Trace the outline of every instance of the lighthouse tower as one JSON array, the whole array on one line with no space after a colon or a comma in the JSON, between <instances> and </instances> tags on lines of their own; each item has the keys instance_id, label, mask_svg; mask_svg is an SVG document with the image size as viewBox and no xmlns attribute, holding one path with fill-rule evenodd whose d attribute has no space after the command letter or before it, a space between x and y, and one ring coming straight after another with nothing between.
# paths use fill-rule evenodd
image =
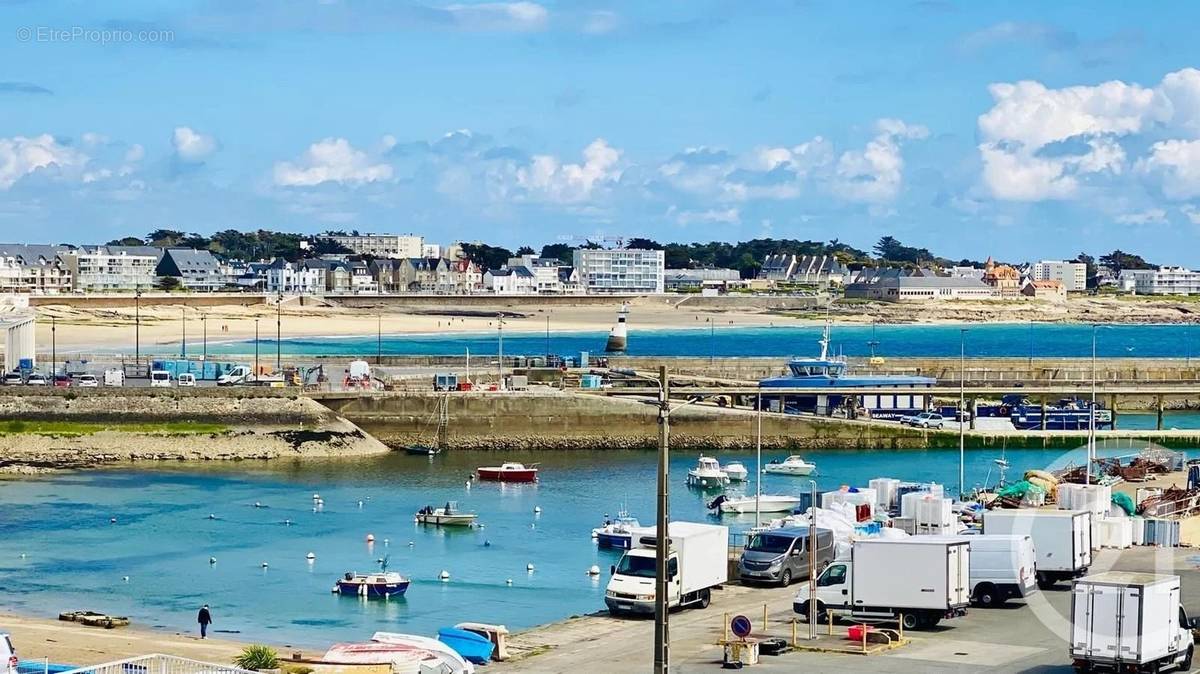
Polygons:
<instances>
[{"instance_id":1,"label":"lighthouse tower","mask_svg":"<svg viewBox=\"0 0 1200 674\"><path fill-rule=\"evenodd\" d=\"M624 352L627 347L627 318L629 314L629 307L628 303L623 303L617 315L617 323L611 329L607 341L606 348L606 352Z\"/></svg>"}]
</instances>

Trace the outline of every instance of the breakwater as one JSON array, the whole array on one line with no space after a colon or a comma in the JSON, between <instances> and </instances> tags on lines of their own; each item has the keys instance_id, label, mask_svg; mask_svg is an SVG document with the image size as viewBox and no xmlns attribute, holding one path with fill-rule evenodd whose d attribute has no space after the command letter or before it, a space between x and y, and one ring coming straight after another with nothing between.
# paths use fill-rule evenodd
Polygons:
<instances>
[{"instance_id":1,"label":"breakwater","mask_svg":"<svg viewBox=\"0 0 1200 674\"><path fill-rule=\"evenodd\" d=\"M218 460L269 459L285 457L352 456L386 453L388 448L339 415L312 400L284 390L210 389L183 390L127 389L65 390L43 389L0 394L0 472L35 472L48 469L85 467L132 460Z\"/></svg>"}]
</instances>

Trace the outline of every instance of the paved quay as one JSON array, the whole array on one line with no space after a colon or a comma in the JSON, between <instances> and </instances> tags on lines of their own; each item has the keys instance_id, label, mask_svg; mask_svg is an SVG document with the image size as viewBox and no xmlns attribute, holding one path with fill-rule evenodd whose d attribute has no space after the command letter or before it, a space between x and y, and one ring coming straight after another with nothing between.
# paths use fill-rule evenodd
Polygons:
<instances>
[{"instance_id":1,"label":"paved quay","mask_svg":"<svg viewBox=\"0 0 1200 674\"><path fill-rule=\"evenodd\" d=\"M911 643L873 656L796 651L777 656L763 656L761 664L750 669L761 672L832 671L863 672L1036 672L1044 674L1072 672L1065 635L1069 627L1070 590L1068 584L1060 584L1056 589L1035 594L1028 602L1012 601L998 609L972 608L966 617L944 621L934 630L905 633ZM513 660L489 666L489 671L546 674L565 672L621 672L646 671L652 665L653 619L611 618L604 612L535 628L513 636ZM731 585L715 594L708 610L691 609L671 614L671 670L684 673L721 670L722 648L716 644L721 639L724 616L742 613L751 619L756 635L760 634L764 601L768 606L769 635L791 640L792 601L796 587L763 589ZM1180 574L1185 608L1191 616L1200 615L1200 551L1188 548L1162 549L1139 547L1123 551L1105 550L1098 552L1091 571L1118 570ZM802 640L807 634L808 624L796 625Z\"/></svg>"}]
</instances>

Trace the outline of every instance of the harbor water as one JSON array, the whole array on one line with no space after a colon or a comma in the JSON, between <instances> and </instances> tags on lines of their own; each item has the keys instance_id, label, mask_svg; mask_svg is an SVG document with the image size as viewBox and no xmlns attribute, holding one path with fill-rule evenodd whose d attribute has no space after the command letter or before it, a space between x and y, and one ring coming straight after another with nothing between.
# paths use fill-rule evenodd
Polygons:
<instances>
[{"instance_id":1,"label":"harbor water","mask_svg":"<svg viewBox=\"0 0 1200 674\"><path fill-rule=\"evenodd\" d=\"M608 569L620 554L596 548L589 532L624 507L645 524L653 524L655 453L642 451L567 451L552 453L453 453L431 458L395 454L373 459L186 464L65 473L1 481L0 584L4 591L4 610L50 616L62 611L83 609L130 616L137 625L192 631L199 605L211 604L218 635L319 649L337 641L364 639L377 629L432 634L440 627L467 620L501 623L514 630L602 609ZM861 450L806 452L818 467L817 485L822 491L883 476L944 483L953 491L959 474L957 450ZM989 449L966 452L967 487L999 479L994 458L1008 459L1010 480L1028 469L1082 462L1082 452ZM334 581L345 572L376 570L379 558L414 581L403 600L368 601L331 594ZM683 482L696 454L676 451L671 464L672 518L715 522L704 506L717 494L689 489ZM412 513L426 505L440 506L450 499L479 514L480 529L452 530L415 525ZM503 460L541 464L539 484L466 483L474 468ZM808 489L807 478L765 475L764 493L797 494ZM722 518L736 532L754 523L753 515ZM720 460L741 459L754 474L753 453L720 453ZM1137 452L1137 447L1102 448L1101 456ZM586 575L592 564L602 568L599 578ZM325 504L314 512L314 492ZM753 492L753 482L738 491Z\"/></svg>"},{"instance_id":2,"label":"harbor water","mask_svg":"<svg viewBox=\"0 0 1200 674\"><path fill-rule=\"evenodd\" d=\"M969 330L962 336L967 357L1084 358L1092 356L1092 326L1075 324L1001 323L961 325L837 325L832 328L831 352L859 357L872 355L872 341L877 341L873 352L886 357L958 357L961 327ZM692 329L638 330L635 317L630 319L629 356L704 356L727 357L816 355L823 326L789 327L746 327L699 324ZM498 352L496 332L400 336L396 335L317 338L286 338L286 323L281 351L287 355L446 355L461 355L469 348L472 354L492 355ZM1106 325L1096 328L1097 355L1102 358L1200 358L1200 325ZM600 353L608 336L606 332L550 332L524 332L510 324L504 331L504 352L512 355ZM209 343L208 350L212 354L253 353L252 342ZM264 336L258 343L262 353L275 353L275 341ZM161 353L178 353L179 344L155 347Z\"/></svg>"}]
</instances>

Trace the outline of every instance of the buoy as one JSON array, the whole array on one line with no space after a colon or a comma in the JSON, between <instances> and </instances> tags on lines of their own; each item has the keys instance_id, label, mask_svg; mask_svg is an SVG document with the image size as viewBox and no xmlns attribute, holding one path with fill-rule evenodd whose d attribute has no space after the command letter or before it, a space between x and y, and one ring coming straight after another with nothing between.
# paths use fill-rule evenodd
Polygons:
<instances>
[{"instance_id":1,"label":"buoy","mask_svg":"<svg viewBox=\"0 0 1200 674\"><path fill-rule=\"evenodd\" d=\"M415 544L415 542L413 541L409 541L408 544L409 547L413 547Z\"/></svg>"},{"instance_id":2,"label":"buoy","mask_svg":"<svg viewBox=\"0 0 1200 674\"><path fill-rule=\"evenodd\" d=\"M117 518L115 517L111 517L110 519L110 523L114 523L114 525L117 521Z\"/></svg>"},{"instance_id":3,"label":"buoy","mask_svg":"<svg viewBox=\"0 0 1200 674\"><path fill-rule=\"evenodd\" d=\"M211 512L208 516L209 521L210 520L214 520L216 519L215 514L211 514Z\"/></svg>"},{"instance_id":4,"label":"buoy","mask_svg":"<svg viewBox=\"0 0 1200 674\"><path fill-rule=\"evenodd\" d=\"M542 510L540 506L535 506L534 508L534 512L535 514L539 514L543 511Z\"/></svg>"},{"instance_id":5,"label":"buoy","mask_svg":"<svg viewBox=\"0 0 1200 674\"><path fill-rule=\"evenodd\" d=\"M261 563L261 568L265 569L269 566L267 562L265 562L265 561Z\"/></svg>"},{"instance_id":6,"label":"buoy","mask_svg":"<svg viewBox=\"0 0 1200 674\"><path fill-rule=\"evenodd\" d=\"M444 582L449 580L450 576L450 575L447 570L443 570L439 575L439 579L443 581Z\"/></svg>"},{"instance_id":7,"label":"buoy","mask_svg":"<svg viewBox=\"0 0 1200 674\"><path fill-rule=\"evenodd\" d=\"M215 557L210 557L209 560L208 559L210 565L215 564L217 561Z\"/></svg>"},{"instance_id":8,"label":"buoy","mask_svg":"<svg viewBox=\"0 0 1200 674\"><path fill-rule=\"evenodd\" d=\"M390 543L389 539L386 538L382 540L385 547L389 546Z\"/></svg>"},{"instance_id":9,"label":"buoy","mask_svg":"<svg viewBox=\"0 0 1200 674\"><path fill-rule=\"evenodd\" d=\"M471 482L469 479L466 483L466 489L470 490L471 488Z\"/></svg>"},{"instance_id":10,"label":"buoy","mask_svg":"<svg viewBox=\"0 0 1200 674\"><path fill-rule=\"evenodd\" d=\"M291 524L291 523L290 519L285 519L284 522L285 526L290 526Z\"/></svg>"},{"instance_id":11,"label":"buoy","mask_svg":"<svg viewBox=\"0 0 1200 674\"><path fill-rule=\"evenodd\" d=\"M367 534L366 539L367 542L374 542L375 538L372 534Z\"/></svg>"},{"instance_id":12,"label":"buoy","mask_svg":"<svg viewBox=\"0 0 1200 674\"><path fill-rule=\"evenodd\" d=\"M486 538L483 545L486 547L490 547L491 545L490 540L486 540Z\"/></svg>"},{"instance_id":13,"label":"buoy","mask_svg":"<svg viewBox=\"0 0 1200 674\"><path fill-rule=\"evenodd\" d=\"M315 501L316 500L320 500L321 497L320 497L319 493L315 493L312 495L312 499Z\"/></svg>"},{"instance_id":14,"label":"buoy","mask_svg":"<svg viewBox=\"0 0 1200 674\"><path fill-rule=\"evenodd\" d=\"M306 559L310 561L311 561L315 560L316 556L313 552L309 552L308 554L307 552Z\"/></svg>"},{"instance_id":15,"label":"buoy","mask_svg":"<svg viewBox=\"0 0 1200 674\"><path fill-rule=\"evenodd\" d=\"M513 584L513 580L510 578L506 580L506 585L510 586Z\"/></svg>"},{"instance_id":16,"label":"buoy","mask_svg":"<svg viewBox=\"0 0 1200 674\"><path fill-rule=\"evenodd\" d=\"M126 575L127 576L123 576L123 581L127 583L129 582L130 577Z\"/></svg>"},{"instance_id":17,"label":"buoy","mask_svg":"<svg viewBox=\"0 0 1200 674\"><path fill-rule=\"evenodd\" d=\"M528 572L532 572L536 569L532 563L528 563L526 568Z\"/></svg>"},{"instance_id":18,"label":"buoy","mask_svg":"<svg viewBox=\"0 0 1200 674\"><path fill-rule=\"evenodd\" d=\"M26 557L26 553L21 553L20 556L21 559L25 559Z\"/></svg>"},{"instance_id":19,"label":"buoy","mask_svg":"<svg viewBox=\"0 0 1200 674\"><path fill-rule=\"evenodd\" d=\"M256 501L254 504L254 507L257 508L261 508L262 506L261 502Z\"/></svg>"},{"instance_id":20,"label":"buoy","mask_svg":"<svg viewBox=\"0 0 1200 674\"><path fill-rule=\"evenodd\" d=\"M364 504L365 503L361 500L358 501L358 506L359 508L363 508Z\"/></svg>"},{"instance_id":21,"label":"buoy","mask_svg":"<svg viewBox=\"0 0 1200 674\"><path fill-rule=\"evenodd\" d=\"M312 510L313 513L317 513L317 510L319 510L315 507L313 507Z\"/></svg>"},{"instance_id":22,"label":"buoy","mask_svg":"<svg viewBox=\"0 0 1200 674\"><path fill-rule=\"evenodd\" d=\"M587 572L589 576L598 576L600 573L600 568L596 565L592 565Z\"/></svg>"}]
</instances>

